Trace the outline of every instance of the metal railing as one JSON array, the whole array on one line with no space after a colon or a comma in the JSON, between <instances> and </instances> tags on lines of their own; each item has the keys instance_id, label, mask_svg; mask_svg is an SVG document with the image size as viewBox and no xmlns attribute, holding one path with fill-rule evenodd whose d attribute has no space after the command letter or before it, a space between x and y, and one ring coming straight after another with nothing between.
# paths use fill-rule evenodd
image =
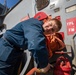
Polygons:
<instances>
[{"instance_id":1,"label":"metal railing","mask_svg":"<svg viewBox=\"0 0 76 75\"><path fill-rule=\"evenodd\" d=\"M71 40L71 46L74 52L75 55L76 53L75 42L76 33L75 33ZM76 59L76 56L75 57Z\"/></svg>"},{"instance_id":2,"label":"metal railing","mask_svg":"<svg viewBox=\"0 0 76 75\"><path fill-rule=\"evenodd\" d=\"M76 35L76 33L75 33L71 40L71 45L73 52L74 56L73 54L72 66L72 71L71 75L76 75L76 49L75 45L76 45L75 43L76 39L75 41Z\"/></svg>"}]
</instances>

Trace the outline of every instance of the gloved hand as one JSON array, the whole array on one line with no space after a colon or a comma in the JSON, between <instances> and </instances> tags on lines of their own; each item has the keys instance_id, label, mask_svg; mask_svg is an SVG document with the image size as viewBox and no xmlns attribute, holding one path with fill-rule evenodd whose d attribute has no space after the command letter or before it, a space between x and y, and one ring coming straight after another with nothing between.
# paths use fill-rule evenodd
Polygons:
<instances>
[{"instance_id":1,"label":"gloved hand","mask_svg":"<svg viewBox=\"0 0 76 75\"><path fill-rule=\"evenodd\" d=\"M53 67L53 66L48 63L48 65L44 68L40 69L36 68L36 67L30 70L26 75L32 75L36 72L37 73L45 73L49 71L50 67L54 68Z\"/></svg>"},{"instance_id":2,"label":"gloved hand","mask_svg":"<svg viewBox=\"0 0 76 75\"><path fill-rule=\"evenodd\" d=\"M49 71L50 67L54 67L50 65L52 64L47 63L49 64L44 68L38 69L37 68L36 72L41 73L45 73Z\"/></svg>"}]
</instances>

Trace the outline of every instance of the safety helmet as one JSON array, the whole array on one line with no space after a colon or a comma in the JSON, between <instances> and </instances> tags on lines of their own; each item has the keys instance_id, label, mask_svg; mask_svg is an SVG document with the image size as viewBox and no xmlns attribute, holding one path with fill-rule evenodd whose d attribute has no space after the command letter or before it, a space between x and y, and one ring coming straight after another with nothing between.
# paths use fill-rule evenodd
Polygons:
<instances>
[{"instance_id":1,"label":"safety helmet","mask_svg":"<svg viewBox=\"0 0 76 75\"><path fill-rule=\"evenodd\" d=\"M45 13L43 12L39 12L35 14L34 18L39 19L37 20L42 20L47 18L49 16Z\"/></svg>"}]
</instances>

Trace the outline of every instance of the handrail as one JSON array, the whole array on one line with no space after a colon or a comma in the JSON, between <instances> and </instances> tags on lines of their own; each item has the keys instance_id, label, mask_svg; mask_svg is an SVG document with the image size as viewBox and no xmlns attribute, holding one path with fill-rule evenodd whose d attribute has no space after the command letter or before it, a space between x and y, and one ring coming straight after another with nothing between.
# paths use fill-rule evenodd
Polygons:
<instances>
[{"instance_id":1,"label":"handrail","mask_svg":"<svg viewBox=\"0 0 76 75\"><path fill-rule=\"evenodd\" d=\"M75 51L75 40L74 40L76 36L76 33L75 33L72 38L71 40L71 44L74 51Z\"/></svg>"},{"instance_id":2,"label":"handrail","mask_svg":"<svg viewBox=\"0 0 76 75\"><path fill-rule=\"evenodd\" d=\"M76 64L76 49L75 44L75 40L74 40L76 36L76 33L75 33L71 40L72 46L71 46L73 50L74 56L73 54L74 57L72 61L72 70L73 68L72 73L74 75L76 75L76 71L74 74L73 71L74 71L76 67L75 68Z\"/></svg>"},{"instance_id":3,"label":"handrail","mask_svg":"<svg viewBox=\"0 0 76 75\"><path fill-rule=\"evenodd\" d=\"M31 58L30 51L29 53L27 49L26 51L28 54L28 58L26 64L25 64L23 69L20 74L20 75L24 75L29 65Z\"/></svg>"},{"instance_id":4,"label":"handrail","mask_svg":"<svg viewBox=\"0 0 76 75\"><path fill-rule=\"evenodd\" d=\"M76 32L73 37L73 40L76 36Z\"/></svg>"},{"instance_id":5,"label":"handrail","mask_svg":"<svg viewBox=\"0 0 76 75\"><path fill-rule=\"evenodd\" d=\"M75 40L74 40L76 36L76 33L75 33L71 40L71 46L74 53L74 58L72 62L74 64L76 64L76 54L75 56L76 52L75 44Z\"/></svg>"}]
</instances>

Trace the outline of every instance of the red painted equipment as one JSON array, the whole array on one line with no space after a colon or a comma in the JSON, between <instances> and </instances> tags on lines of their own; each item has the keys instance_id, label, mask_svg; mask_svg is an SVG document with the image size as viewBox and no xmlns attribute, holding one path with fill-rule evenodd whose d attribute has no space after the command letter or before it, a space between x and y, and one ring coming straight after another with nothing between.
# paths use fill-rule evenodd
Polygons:
<instances>
[{"instance_id":1,"label":"red painted equipment","mask_svg":"<svg viewBox=\"0 0 76 75\"><path fill-rule=\"evenodd\" d=\"M58 58L54 68L54 75L70 75L71 71L71 65L68 59L62 56Z\"/></svg>"}]
</instances>

